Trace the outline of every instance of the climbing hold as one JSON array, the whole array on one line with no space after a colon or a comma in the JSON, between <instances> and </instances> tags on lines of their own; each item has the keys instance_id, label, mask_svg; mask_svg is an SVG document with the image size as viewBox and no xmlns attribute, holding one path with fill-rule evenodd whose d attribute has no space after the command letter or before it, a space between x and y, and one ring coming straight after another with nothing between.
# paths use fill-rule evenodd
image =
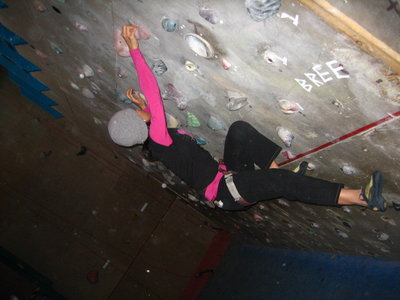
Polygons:
<instances>
[{"instance_id":1,"label":"climbing hold","mask_svg":"<svg viewBox=\"0 0 400 300\"><path fill-rule=\"evenodd\" d=\"M224 122L218 117L214 115L210 115L210 116L207 122L207 126L211 129L215 131L222 130L226 128L226 126Z\"/></svg>"},{"instance_id":2,"label":"climbing hold","mask_svg":"<svg viewBox=\"0 0 400 300\"><path fill-rule=\"evenodd\" d=\"M44 59L47 59L48 57L47 55L38 49L35 49L35 54L40 57Z\"/></svg>"},{"instance_id":3,"label":"climbing hold","mask_svg":"<svg viewBox=\"0 0 400 300\"><path fill-rule=\"evenodd\" d=\"M101 120L95 117L93 117L94 123L97 125L102 125L103 123Z\"/></svg>"},{"instance_id":4,"label":"climbing hold","mask_svg":"<svg viewBox=\"0 0 400 300\"><path fill-rule=\"evenodd\" d=\"M386 216L381 216L381 218L383 221L388 223L393 226L396 226L396 224L395 220Z\"/></svg>"},{"instance_id":5,"label":"climbing hold","mask_svg":"<svg viewBox=\"0 0 400 300\"><path fill-rule=\"evenodd\" d=\"M131 104L136 105L128 98L127 98L125 94L120 92L117 92L116 95L118 100L121 101L126 104Z\"/></svg>"},{"instance_id":6,"label":"climbing hold","mask_svg":"<svg viewBox=\"0 0 400 300\"><path fill-rule=\"evenodd\" d=\"M201 57L210 58L214 56L214 50L210 43L200 36L196 34L192 33L187 33L184 37L187 43L191 50Z\"/></svg>"},{"instance_id":7,"label":"climbing hold","mask_svg":"<svg viewBox=\"0 0 400 300\"><path fill-rule=\"evenodd\" d=\"M345 206L342 207L344 208L342 208L344 212L349 213L351 213L351 209L349 207Z\"/></svg>"},{"instance_id":8,"label":"climbing hold","mask_svg":"<svg viewBox=\"0 0 400 300\"><path fill-rule=\"evenodd\" d=\"M376 234L378 240L385 241L389 239L389 235L383 232L379 232L378 234L377 232L377 236Z\"/></svg>"},{"instance_id":9,"label":"climbing hold","mask_svg":"<svg viewBox=\"0 0 400 300\"><path fill-rule=\"evenodd\" d=\"M229 102L226 105L229 111L234 111L238 110L242 108L248 104L247 99L247 97L241 97L239 98L229 98Z\"/></svg>"},{"instance_id":10,"label":"climbing hold","mask_svg":"<svg viewBox=\"0 0 400 300\"><path fill-rule=\"evenodd\" d=\"M400 211L400 203L393 201L392 203L394 208L396 211Z\"/></svg>"},{"instance_id":11,"label":"climbing hold","mask_svg":"<svg viewBox=\"0 0 400 300\"><path fill-rule=\"evenodd\" d=\"M314 163L309 162L307 168L308 171L312 171L315 170L316 167Z\"/></svg>"},{"instance_id":12,"label":"climbing hold","mask_svg":"<svg viewBox=\"0 0 400 300\"><path fill-rule=\"evenodd\" d=\"M115 30L114 31L114 48L119 56L125 57L129 57L130 55L129 49L127 45L123 39L121 35L121 30L117 29Z\"/></svg>"},{"instance_id":13,"label":"climbing hold","mask_svg":"<svg viewBox=\"0 0 400 300\"><path fill-rule=\"evenodd\" d=\"M168 32L173 32L177 30L178 26L177 20L172 19L164 17L161 21L161 24L164 30Z\"/></svg>"},{"instance_id":14,"label":"climbing hold","mask_svg":"<svg viewBox=\"0 0 400 300\"><path fill-rule=\"evenodd\" d=\"M170 171L168 169L165 173L164 171L163 174L162 174L165 179L166 179L167 183L171 185L175 185L175 181L174 183L173 178L174 174Z\"/></svg>"},{"instance_id":15,"label":"climbing hold","mask_svg":"<svg viewBox=\"0 0 400 300\"><path fill-rule=\"evenodd\" d=\"M142 26L137 26L137 30L135 32L135 36L137 40L146 40L150 38L151 36L150 32L144 27Z\"/></svg>"},{"instance_id":16,"label":"climbing hold","mask_svg":"<svg viewBox=\"0 0 400 300\"><path fill-rule=\"evenodd\" d=\"M75 28L82 32L87 32L88 30L88 28L84 25L78 22L75 22Z\"/></svg>"},{"instance_id":17,"label":"climbing hold","mask_svg":"<svg viewBox=\"0 0 400 300\"><path fill-rule=\"evenodd\" d=\"M288 207L290 207L290 204L286 201L282 199L278 199L278 203L283 206Z\"/></svg>"},{"instance_id":18,"label":"climbing hold","mask_svg":"<svg viewBox=\"0 0 400 300\"><path fill-rule=\"evenodd\" d=\"M272 64L276 66L278 65L278 61L280 61L283 65L287 66L287 58L278 56L276 53L268 49L269 46L265 46L268 48L260 50L259 52L261 52L263 58L268 64Z\"/></svg>"},{"instance_id":19,"label":"climbing hold","mask_svg":"<svg viewBox=\"0 0 400 300\"><path fill-rule=\"evenodd\" d=\"M185 63L185 67L188 71L192 72L197 70L198 69L197 65L190 61L186 61Z\"/></svg>"},{"instance_id":20,"label":"climbing hold","mask_svg":"<svg viewBox=\"0 0 400 300\"><path fill-rule=\"evenodd\" d=\"M320 225L317 223L313 222L312 224L311 222L311 227L316 228L320 228Z\"/></svg>"},{"instance_id":21,"label":"climbing hold","mask_svg":"<svg viewBox=\"0 0 400 300\"><path fill-rule=\"evenodd\" d=\"M290 151L289 150L285 150L281 152L281 154L284 158L289 159L293 159L296 155Z\"/></svg>"},{"instance_id":22,"label":"climbing hold","mask_svg":"<svg viewBox=\"0 0 400 300\"><path fill-rule=\"evenodd\" d=\"M348 175L356 174L357 172L357 170L353 167L349 165L344 165L344 166L340 168L343 172L344 173Z\"/></svg>"},{"instance_id":23,"label":"climbing hold","mask_svg":"<svg viewBox=\"0 0 400 300\"><path fill-rule=\"evenodd\" d=\"M92 77L94 76L94 72L92 68L89 65L85 64L82 67L82 71L85 77Z\"/></svg>"},{"instance_id":24,"label":"climbing hold","mask_svg":"<svg viewBox=\"0 0 400 300\"><path fill-rule=\"evenodd\" d=\"M177 106L180 110L185 110L187 107L187 101L176 89L173 84L169 84L167 85L167 89L163 94L163 98L170 100L172 100L176 102Z\"/></svg>"},{"instance_id":25,"label":"climbing hold","mask_svg":"<svg viewBox=\"0 0 400 300\"><path fill-rule=\"evenodd\" d=\"M255 213L254 212L253 217L254 221L256 222L260 222L264 221L264 218L261 216Z\"/></svg>"},{"instance_id":26,"label":"climbing hold","mask_svg":"<svg viewBox=\"0 0 400 300\"><path fill-rule=\"evenodd\" d=\"M335 231L340 237L345 238L349 238L348 234L344 232L337 228L334 228Z\"/></svg>"},{"instance_id":27,"label":"climbing hold","mask_svg":"<svg viewBox=\"0 0 400 300\"><path fill-rule=\"evenodd\" d=\"M73 82L71 80L70 85L74 90L75 90L79 91L80 89L80 87Z\"/></svg>"},{"instance_id":28,"label":"climbing hold","mask_svg":"<svg viewBox=\"0 0 400 300\"><path fill-rule=\"evenodd\" d=\"M124 79L128 77L128 71L123 67L118 67L117 70L117 76L122 79Z\"/></svg>"},{"instance_id":29,"label":"climbing hold","mask_svg":"<svg viewBox=\"0 0 400 300\"><path fill-rule=\"evenodd\" d=\"M152 66L151 68L154 73L158 76L160 76L165 73L168 69L166 65L163 61L159 59L160 60L155 61Z\"/></svg>"},{"instance_id":30,"label":"climbing hold","mask_svg":"<svg viewBox=\"0 0 400 300\"><path fill-rule=\"evenodd\" d=\"M233 111L238 110L247 105L248 104L246 96L239 92L228 90L227 93L229 101L226 106L227 106L228 110Z\"/></svg>"},{"instance_id":31,"label":"climbing hold","mask_svg":"<svg viewBox=\"0 0 400 300\"><path fill-rule=\"evenodd\" d=\"M52 6L53 10L58 13L61 14L62 14L61 10L54 6Z\"/></svg>"},{"instance_id":32,"label":"climbing hold","mask_svg":"<svg viewBox=\"0 0 400 300\"><path fill-rule=\"evenodd\" d=\"M173 116L167 113L166 112L167 127L170 128L177 128L179 125L179 121Z\"/></svg>"},{"instance_id":33,"label":"climbing hold","mask_svg":"<svg viewBox=\"0 0 400 300\"><path fill-rule=\"evenodd\" d=\"M222 23L222 21L220 18L218 11L204 7L202 8L200 8L199 13L200 16L212 24Z\"/></svg>"},{"instance_id":34,"label":"climbing hold","mask_svg":"<svg viewBox=\"0 0 400 300\"><path fill-rule=\"evenodd\" d=\"M201 138L196 138L196 143L199 145L206 145L207 143L207 141Z\"/></svg>"},{"instance_id":35,"label":"climbing hold","mask_svg":"<svg viewBox=\"0 0 400 300\"><path fill-rule=\"evenodd\" d=\"M294 139L294 135L287 129L282 127L277 127L277 130L279 138L282 140L286 147L290 147Z\"/></svg>"},{"instance_id":36,"label":"climbing hold","mask_svg":"<svg viewBox=\"0 0 400 300\"><path fill-rule=\"evenodd\" d=\"M299 106L295 103L291 101L284 99L278 100L281 111L285 114L293 114L298 112L299 110Z\"/></svg>"},{"instance_id":37,"label":"climbing hold","mask_svg":"<svg viewBox=\"0 0 400 300\"><path fill-rule=\"evenodd\" d=\"M279 0L246 0L245 2L245 6L251 18L255 20L256 21L262 21L271 16L277 13L281 5L281 1Z\"/></svg>"},{"instance_id":38,"label":"climbing hold","mask_svg":"<svg viewBox=\"0 0 400 300\"><path fill-rule=\"evenodd\" d=\"M87 273L86 277L89 283L94 284L98 283L99 279L99 272L96 270L92 270Z\"/></svg>"},{"instance_id":39,"label":"climbing hold","mask_svg":"<svg viewBox=\"0 0 400 300\"><path fill-rule=\"evenodd\" d=\"M95 98L95 96L89 89L85 87L85 88L82 89L82 93L85 97L90 99Z\"/></svg>"},{"instance_id":40,"label":"climbing hold","mask_svg":"<svg viewBox=\"0 0 400 300\"><path fill-rule=\"evenodd\" d=\"M81 156L86 154L87 150L88 149L84 146L81 146L81 148L79 152L75 154L78 156Z\"/></svg>"},{"instance_id":41,"label":"climbing hold","mask_svg":"<svg viewBox=\"0 0 400 300\"><path fill-rule=\"evenodd\" d=\"M193 113L187 112L187 125L191 127L200 127L200 123L198 119Z\"/></svg>"},{"instance_id":42,"label":"climbing hold","mask_svg":"<svg viewBox=\"0 0 400 300\"><path fill-rule=\"evenodd\" d=\"M343 220L342 224L347 227L350 228L352 228L351 223L344 221Z\"/></svg>"},{"instance_id":43,"label":"climbing hold","mask_svg":"<svg viewBox=\"0 0 400 300\"><path fill-rule=\"evenodd\" d=\"M223 67L225 70L229 70L232 66L232 64L224 58L222 58L221 61L221 63Z\"/></svg>"},{"instance_id":44,"label":"climbing hold","mask_svg":"<svg viewBox=\"0 0 400 300\"><path fill-rule=\"evenodd\" d=\"M189 193L188 194L188 199L192 201L197 202L200 200L193 195Z\"/></svg>"},{"instance_id":45,"label":"climbing hold","mask_svg":"<svg viewBox=\"0 0 400 300\"><path fill-rule=\"evenodd\" d=\"M56 44L50 41L49 40L50 46L55 53L58 54L62 54L63 52L63 50Z\"/></svg>"},{"instance_id":46,"label":"climbing hold","mask_svg":"<svg viewBox=\"0 0 400 300\"><path fill-rule=\"evenodd\" d=\"M100 88L95 82L91 81L90 82L90 83L92 90L94 94L98 94L101 90Z\"/></svg>"},{"instance_id":47,"label":"climbing hold","mask_svg":"<svg viewBox=\"0 0 400 300\"><path fill-rule=\"evenodd\" d=\"M44 12L48 9L46 7L42 2L43 1L38 0L34 0L33 3L34 8L40 12Z\"/></svg>"},{"instance_id":48,"label":"climbing hold","mask_svg":"<svg viewBox=\"0 0 400 300\"><path fill-rule=\"evenodd\" d=\"M205 202L208 207L209 205L209 207L214 209L215 207L215 205L213 201L207 201Z\"/></svg>"}]
</instances>

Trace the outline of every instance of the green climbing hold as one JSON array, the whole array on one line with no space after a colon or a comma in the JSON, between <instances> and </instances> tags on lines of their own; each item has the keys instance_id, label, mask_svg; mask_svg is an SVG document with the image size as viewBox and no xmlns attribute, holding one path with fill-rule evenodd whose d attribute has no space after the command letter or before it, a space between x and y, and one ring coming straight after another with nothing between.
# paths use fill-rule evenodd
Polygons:
<instances>
[{"instance_id":1,"label":"green climbing hold","mask_svg":"<svg viewBox=\"0 0 400 300\"><path fill-rule=\"evenodd\" d=\"M187 122L188 126L194 127L198 127L200 126L200 122L199 121L195 115L189 112L187 112Z\"/></svg>"},{"instance_id":2,"label":"green climbing hold","mask_svg":"<svg viewBox=\"0 0 400 300\"><path fill-rule=\"evenodd\" d=\"M63 50L56 44L50 41L49 42L51 47L53 51L57 54L62 54L63 52Z\"/></svg>"}]
</instances>

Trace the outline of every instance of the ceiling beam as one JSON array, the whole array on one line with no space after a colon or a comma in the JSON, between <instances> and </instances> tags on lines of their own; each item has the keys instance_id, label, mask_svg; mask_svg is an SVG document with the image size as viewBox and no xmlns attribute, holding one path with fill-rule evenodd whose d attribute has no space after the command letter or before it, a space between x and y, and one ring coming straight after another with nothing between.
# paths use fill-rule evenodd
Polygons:
<instances>
[{"instance_id":1,"label":"ceiling beam","mask_svg":"<svg viewBox=\"0 0 400 300\"><path fill-rule=\"evenodd\" d=\"M365 51L374 57L383 62L395 72L400 74L400 54L383 42L374 36L363 27L333 6L326 0L297 0L311 10L327 23L340 32L346 35Z\"/></svg>"}]
</instances>

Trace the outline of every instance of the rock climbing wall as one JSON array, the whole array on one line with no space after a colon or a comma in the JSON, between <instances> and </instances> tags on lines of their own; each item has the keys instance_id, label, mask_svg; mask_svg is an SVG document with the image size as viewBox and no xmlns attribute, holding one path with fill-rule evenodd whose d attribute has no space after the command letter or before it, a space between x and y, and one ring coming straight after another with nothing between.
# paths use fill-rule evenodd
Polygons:
<instances>
[{"instance_id":1,"label":"rock climbing wall","mask_svg":"<svg viewBox=\"0 0 400 300\"><path fill-rule=\"evenodd\" d=\"M52 90L45 93L60 105L56 109L66 117L69 132L107 146L116 153L153 174L163 186L173 190L189 203L218 222L225 229L239 233L243 240L273 246L400 259L400 236L397 229L400 219L395 203L400 203L399 188L400 179L398 150L400 105L399 75L375 58L363 51L351 39L338 32L297 1L225 0L218 1L46 0L5 1L8 7L0 10L0 22L29 43L16 49L42 70L31 74ZM372 171L381 169L386 179L384 195L391 202L386 213L376 213L356 207L330 208L307 205L282 199L263 203L244 212L226 213L203 201L160 164L145 161L139 148L126 149L113 145L107 133L107 120L118 110L133 106L124 95L126 88L138 89L137 75L120 34L121 25L138 24L141 49L157 78L164 101L169 126L182 128L192 133L199 143L217 158L222 156L223 142L229 124L237 120L249 121L261 132L284 148L277 161L284 168L294 168L302 159L310 162L309 175L344 183L349 187L358 188L367 182ZM331 2L394 49L399 50L400 4L395 1L348 1Z\"/></svg>"}]
</instances>

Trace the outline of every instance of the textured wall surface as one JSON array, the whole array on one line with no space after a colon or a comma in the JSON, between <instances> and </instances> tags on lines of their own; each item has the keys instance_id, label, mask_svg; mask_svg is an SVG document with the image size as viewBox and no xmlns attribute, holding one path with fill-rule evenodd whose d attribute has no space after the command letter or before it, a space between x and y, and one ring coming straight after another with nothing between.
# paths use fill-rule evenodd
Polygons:
<instances>
[{"instance_id":1,"label":"textured wall surface","mask_svg":"<svg viewBox=\"0 0 400 300\"><path fill-rule=\"evenodd\" d=\"M18 47L18 52L42 69L32 74L52 90L46 94L60 104L57 108L67 119L71 133L106 145L115 152L127 158L127 162L142 166L206 214L231 230L240 231L245 240L282 247L399 259L400 239L397 227L400 222L399 214L391 205L386 213L376 213L355 207L347 208L326 208L279 200L264 203L242 213L225 213L201 201L158 163L149 163L141 158L139 149L124 149L112 144L105 128L113 112L131 105L123 95L128 87L138 88L136 73L117 32L123 24L132 23L141 26L141 49L157 76L171 126L178 126L192 133L216 157L221 157L226 129L232 121L243 120L250 122L259 130L285 148L277 160L286 168L294 168L303 153L314 169L308 175L345 183L349 187L357 188L366 183L372 170L381 169L386 179L384 195L390 201L400 202L399 185L399 76L360 49L344 35L338 33L296 1L283 1L278 13L262 21L252 18L245 6L257 1L177 1L26 0L22 1L6 1L9 7L0 10L0 22L30 44ZM388 9L393 1L331 1L347 13L366 2L368 9L359 10L354 19L392 47L398 49L400 32L399 21L400 4ZM282 137L282 127L290 133Z\"/></svg>"}]
</instances>

